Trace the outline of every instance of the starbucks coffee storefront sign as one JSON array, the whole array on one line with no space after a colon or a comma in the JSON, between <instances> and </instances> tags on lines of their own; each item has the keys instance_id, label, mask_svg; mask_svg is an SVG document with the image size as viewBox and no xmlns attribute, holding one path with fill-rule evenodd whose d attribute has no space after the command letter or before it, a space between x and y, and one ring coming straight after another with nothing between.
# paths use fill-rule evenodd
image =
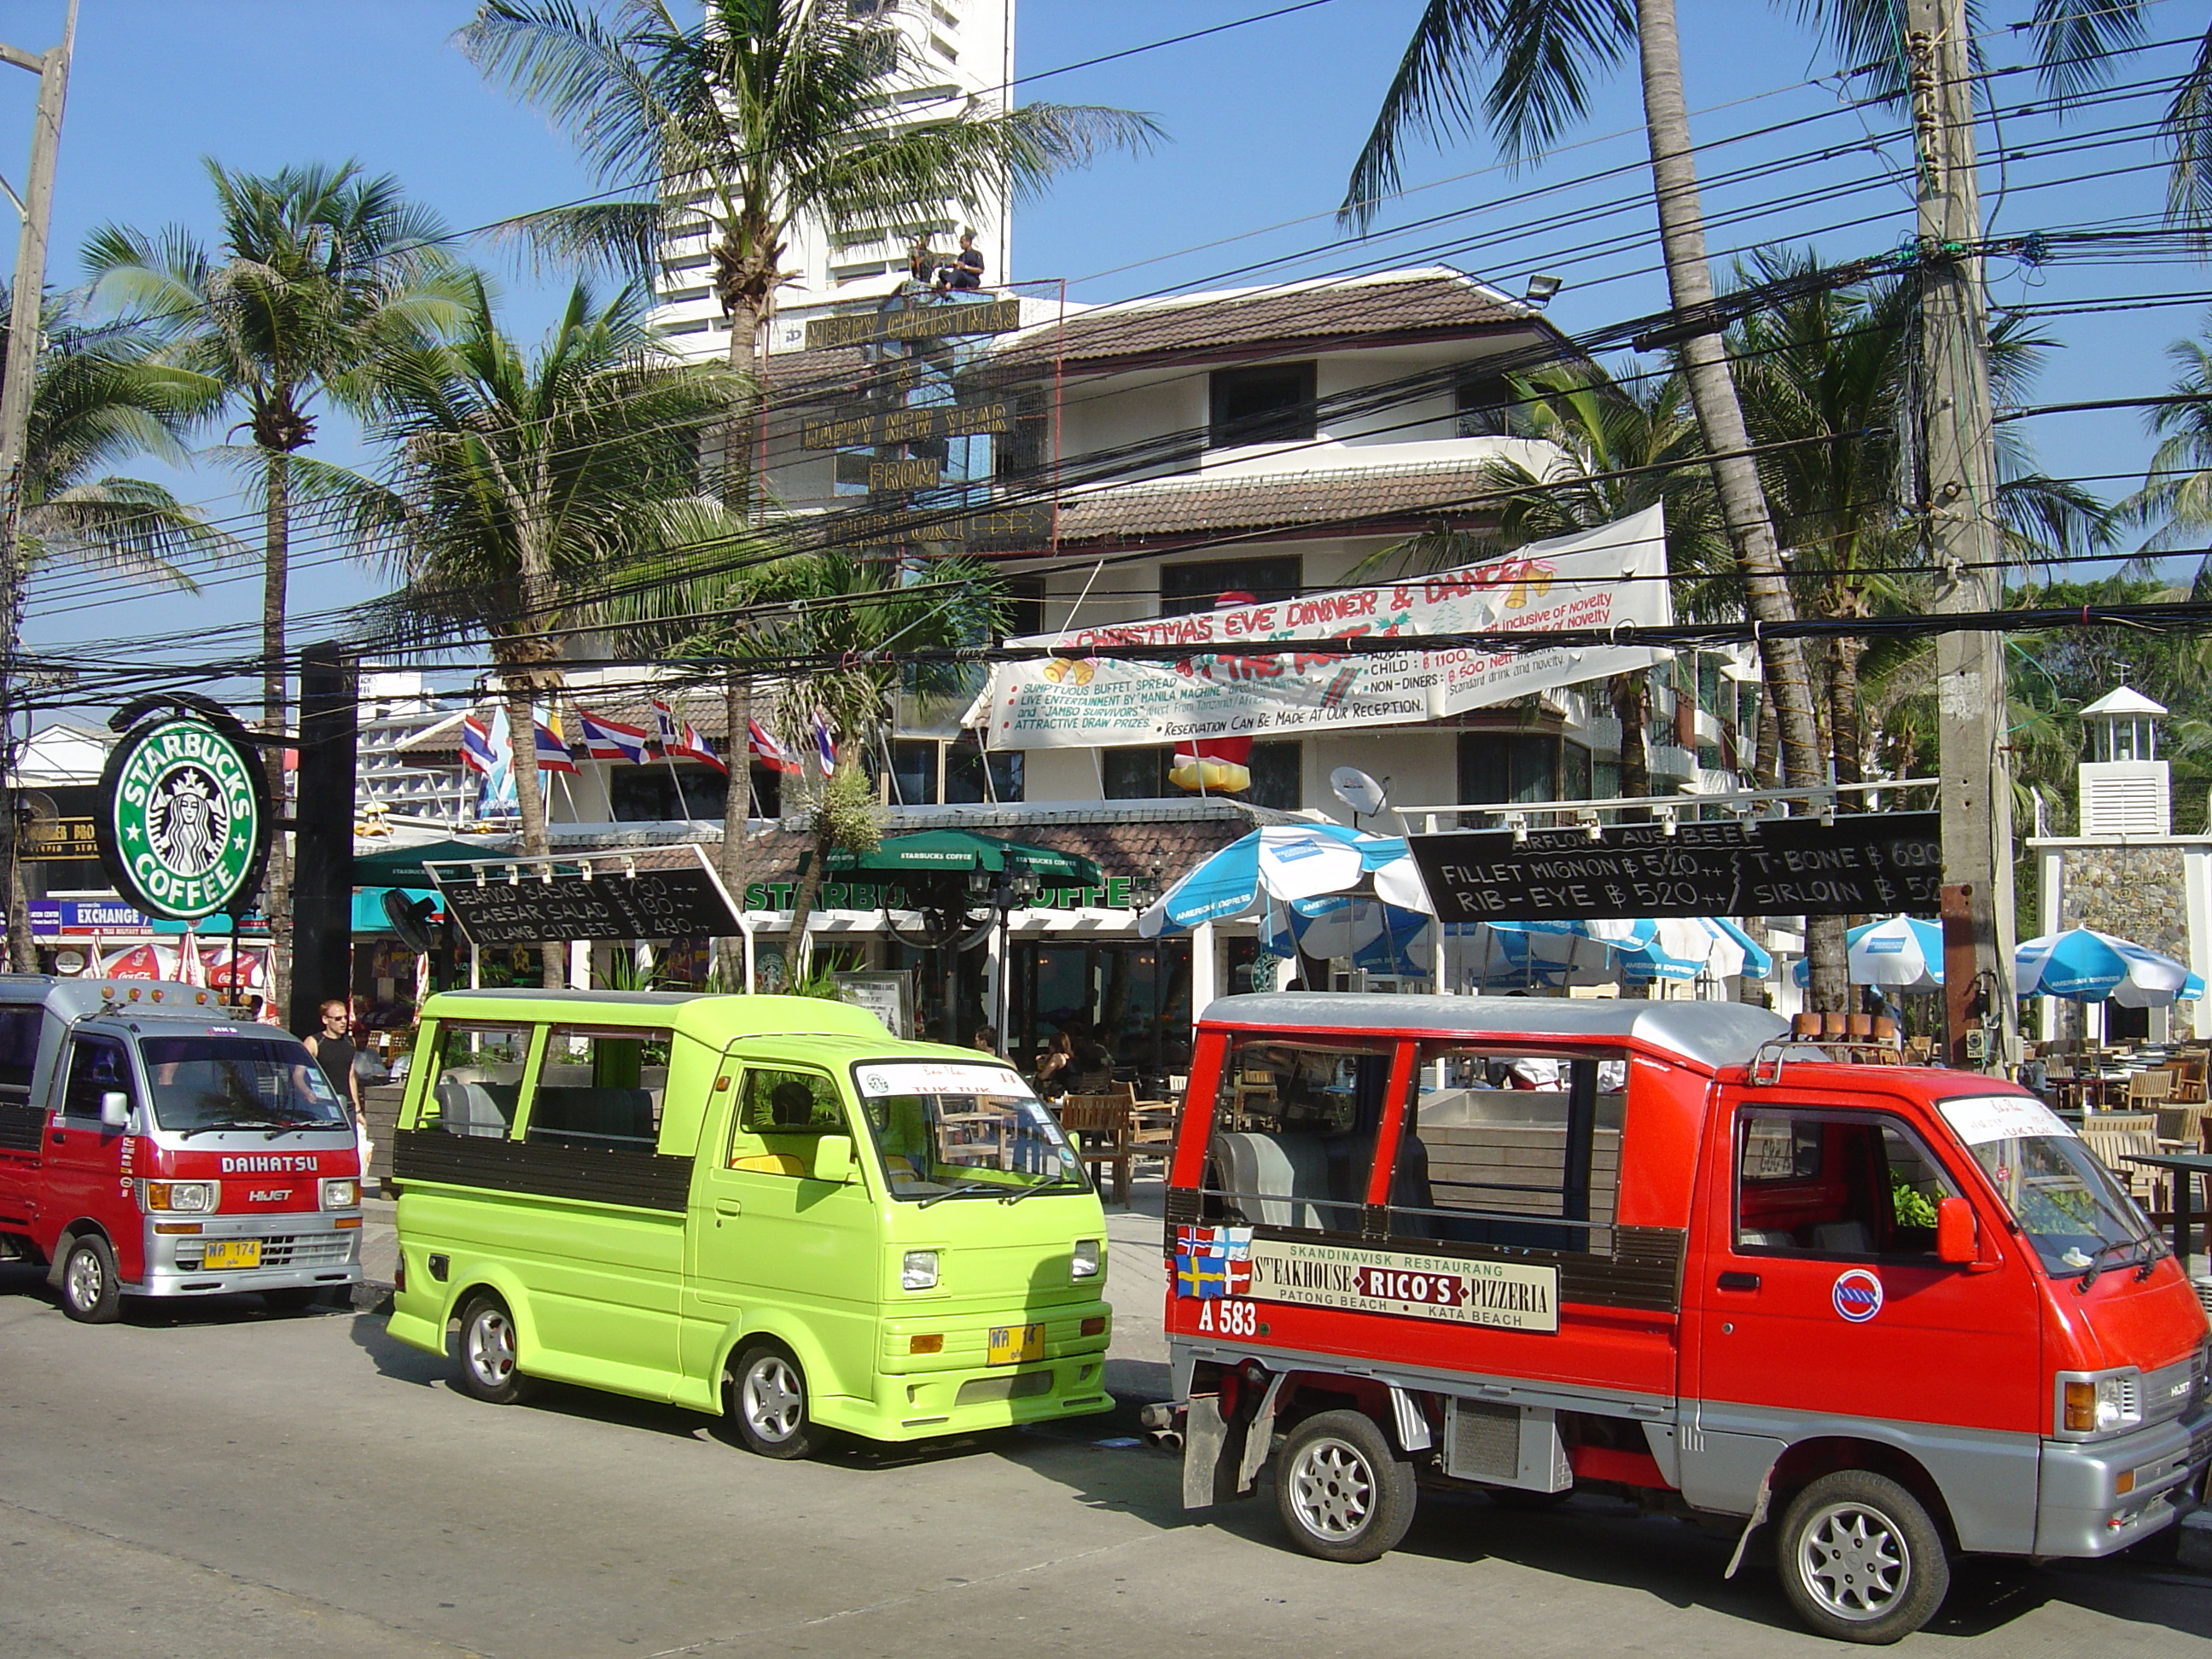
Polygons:
<instances>
[{"instance_id":1,"label":"starbucks coffee storefront sign","mask_svg":"<svg viewBox=\"0 0 2212 1659\"><path fill-rule=\"evenodd\" d=\"M265 777L258 755L235 720L211 709L149 719L126 731L104 768L96 828L101 860L120 894L147 913L191 921L241 904L258 882L271 826Z\"/></svg>"}]
</instances>

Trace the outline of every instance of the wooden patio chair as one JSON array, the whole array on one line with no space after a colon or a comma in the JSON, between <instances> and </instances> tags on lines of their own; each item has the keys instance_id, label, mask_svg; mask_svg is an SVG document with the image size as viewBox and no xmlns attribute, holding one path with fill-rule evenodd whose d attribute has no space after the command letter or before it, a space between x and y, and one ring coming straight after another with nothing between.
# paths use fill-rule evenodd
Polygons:
<instances>
[{"instance_id":1,"label":"wooden patio chair","mask_svg":"<svg viewBox=\"0 0 2212 1659\"><path fill-rule=\"evenodd\" d=\"M2127 1081L2127 1102L2130 1110L2137 1110L2169 1098L2172 1093L2174 1079L2171 1072L2162 1069L2151 1069L2131 1073Z\"/></svg>"},{"instance_id":2,"label":"wooden patio chair","mask_svg":"<svg viewBox=\"0 0 2212 1659\"><path fill-rule=\"evenodd\" d=\"M2212 1113L2212 1106L2202 1102L2171 1104L2157 1109L2157 1139L2161 1150L2195 1152L2203 1150L2204 1124L2208 1113Z\"/></svg>"},{"instance_id":3,"label":"wooden patio chair","mask_svg":"<svg viewBox=\"0 0 2212 1659\"><path fill-rule=\"evenodd\" d=\"M2109 1114L2091 1120L2081 1132L2083 1142L2145 1209L2157 1210L2165 1185L2165 1172L2127 1161L2133 1155L2154 1155L2160 1152L2156 1119L2149 1115Z\"/></svg>"},{"instance_id":4,"label":"wooden patio chair","mask_svg":"<svg viewBox=\"0 0 2212 1659\"><path fill-rule=\"evenodd\" d=\"M1111 1165L1113 1180L1112 1203L1126 1207L1130 1204L1131 1166L1139 1153L1135 1139L1133 1090L1126 1086L1114 1093L1065 1096L1054 1115L1075 1143L1078 1156L1088 1173L1103 1165ZM1095 1172L1091 1178L1103 1187Z\"/></svg>"}]
</instances>

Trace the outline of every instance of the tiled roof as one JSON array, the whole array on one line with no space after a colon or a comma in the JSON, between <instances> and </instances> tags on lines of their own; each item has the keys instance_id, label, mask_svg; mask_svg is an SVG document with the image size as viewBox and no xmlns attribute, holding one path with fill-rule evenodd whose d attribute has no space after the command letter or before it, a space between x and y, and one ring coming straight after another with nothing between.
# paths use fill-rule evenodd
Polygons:
<instances>
[{"instance_id":1,"label":"tiled roof","mask_svg":"<svg viewBox=\"0 0 2212 1659\"><path fill-rule=\"evenodd\" d=\"M1279 356L1308 343L1387 337L1401 338L1445 337L1507 329L1547 330L1534 313L1455 270L1437 267L1335 283L1290 285L1227 294L1107 305L1071 314L1063 323L1040 325L1012 337L1000 355L1017 362L1103 367L1109 362L1163 356Z\"/></svg>"},{"instance_id":2,"label":"tiled roof","mask_svg":"<svg viewBox=\"0 0 2212 1659\"><path fill-rule=\"evenodd\" d=\"M1476 511L1469 503L1486 494L1479 475L1486 457L1461 464L1412 464L1398 466L1155 481L1073 494L1063 498L1057 525L1060 544L1127 544L1196 533L1323 526L1344 536L1395 532L1438 516L1465 517Z\"/></svg>"}]
</instances>

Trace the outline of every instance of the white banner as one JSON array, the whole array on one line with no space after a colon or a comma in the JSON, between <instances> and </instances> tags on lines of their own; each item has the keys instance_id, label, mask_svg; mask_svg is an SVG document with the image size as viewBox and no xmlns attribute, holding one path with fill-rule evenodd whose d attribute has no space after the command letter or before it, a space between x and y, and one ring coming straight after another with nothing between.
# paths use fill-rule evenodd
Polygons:
<instances>
[{"instance_id":1,"label":"white banner","mask_svg":"<svg viewBox=\"0 0 2212 1659\"><path fill-rule=\"evenodd\" d=\"M1328 651L1330 641L1670 624L1662 513L1657 506L1609 526L1531 545L1492 562L1433 574L1274 602L1012 641L1073 649L1097 643L1190 645L1193 655L1170 663L1060 658L1000 665L994 672L988 723L991 746L1012 749L1133 745L1418 722L1503 702L1522 694L1647 667L1668 653L1635 646L1498 651L1456 650L1348 656Z\"/></svg>"},{"instance_id":2,"label":"white banner","mask_svg":"<svg viewBox=\"0 0 2212 1659\"><path fill-rule=\"evenodd\" d=\"M1256 1238L1250 1245L1249 1295L1254 1298L1547 1333L1558 1330L1557 1268L1506 1261L1438 1257L1345 1246Z\"/></svg>"}]
</instances>

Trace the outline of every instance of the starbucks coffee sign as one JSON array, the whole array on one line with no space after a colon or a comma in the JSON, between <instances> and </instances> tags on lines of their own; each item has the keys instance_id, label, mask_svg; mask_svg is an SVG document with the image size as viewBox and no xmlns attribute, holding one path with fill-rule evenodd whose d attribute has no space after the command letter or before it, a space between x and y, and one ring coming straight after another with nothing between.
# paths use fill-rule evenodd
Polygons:
<instances>
[{"instance_id":1,"label":"starbucks coffee sign","mask_svg":"<svg viewBox=\"0 0 2212 1659\"><path fill-rule=\"evenodd\" d=\"M262 870L270 825L265 780L259 759L240 727L226 715L180 713L141 723L126 732L107 760L95 828L103 864L119 892L143 910L167 918L191 921L231 908L248 896Z\"/></svg>"}]
</instances>

